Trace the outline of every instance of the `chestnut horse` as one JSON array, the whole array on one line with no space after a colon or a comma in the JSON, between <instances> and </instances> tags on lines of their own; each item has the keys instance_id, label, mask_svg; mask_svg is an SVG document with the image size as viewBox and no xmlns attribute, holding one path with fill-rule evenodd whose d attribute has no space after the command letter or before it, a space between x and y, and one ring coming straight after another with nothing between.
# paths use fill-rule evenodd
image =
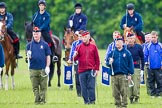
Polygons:
<instances>
[{"instance_id":1,"label":"chestnut horse","mask_svg":"<svg viewBox=\"0 0 162 108\"><path fill-rule=\"evenodd\" d=\"M141 36L137 36L137 34L132 31L134 30L129 30L125 29L124 31L124 35L123 33L125 43L127 43L127 35L129 32L135 35L136 37L136 43L139 44L143 44L143 42Z\"/></svg>"},{"instance_id":2,"label":"chestnut horse","mask_svg":"<svg viewBox=\"0 0 162 108\"><path fill-rule=\"evenodd\" d=\"M8 84L9 70L11 66L11 70L12 84L12 88L13 90L15 85L14 80L14 70L16 67L16 58L14 52L13 43L12 45L12 40L8 34L7 35L7 31L5 23L5 19L4 19L0 21L0 42L2 45L4 50L5 58L5 71L6 79L5 86L5 90L8 90ZM2 79L3 71L0 76L1 77L0 84L0 88L4 87L3 86Z\"/></svg>"},{"instance_id":3,"label":"chestnut horse","mask_svg":"<svg viewBox=\"0 0 162 108\"><path fill-rule=\"evenodd\" d=\"M55 48L54 52L57 57L58 57L58 61L54 62L53 63L51 58L50 70L49 77L48 85L50 88L51 84L51 81L53 77L54 71L55 63L57 63L57 71L58 81L57 86L59 87L61 86L60 82L61 70L61 64L62 50L61 43L60 39L56 36L52 34L51 37L54 43L55 47L54 50ZM25 22L25 34L27 41L28 42L32 41L32 37L33 25L31 22Z\"/></svg>"}]
</instances>

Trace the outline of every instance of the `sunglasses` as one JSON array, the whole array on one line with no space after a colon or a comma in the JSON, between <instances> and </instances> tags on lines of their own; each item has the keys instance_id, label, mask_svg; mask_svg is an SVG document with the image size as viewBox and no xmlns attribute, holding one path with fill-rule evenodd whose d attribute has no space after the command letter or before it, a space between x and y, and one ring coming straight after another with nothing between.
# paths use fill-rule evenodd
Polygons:
<instances>
[{"instance_id":1,"label":"sunglasses","mask_svg":"<svg viewBox=\"0 0 162 108\"><path fill-rule=\"evenodd\" d=\"M33 32L40 32L40 30L33 30Z\"/></svg>"}]
</instances>

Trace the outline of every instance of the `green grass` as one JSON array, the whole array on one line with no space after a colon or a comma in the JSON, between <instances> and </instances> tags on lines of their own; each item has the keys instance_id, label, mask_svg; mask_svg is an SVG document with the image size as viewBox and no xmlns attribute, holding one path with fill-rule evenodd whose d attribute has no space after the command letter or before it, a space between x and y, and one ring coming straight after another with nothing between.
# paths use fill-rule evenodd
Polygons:
<instances>
[{"instance_id":1,"label":"green grass","mask_svg":"<svg viewBox=\"0 0 162 108\"><path fill-rule=\"evenodd\" d=\"M98 95L96 103L96 105L84 105L83 100L82 98L78 98L76 94L76 90L75 89L72 91L68 91L69 87L63 84L63 66L62 69L61 84L61 88L57 88L57 78L56 71L52 82L52 87L48 88L47 97L47 103L44 105L35 105L34 102L34 98L29 77L29 72L27 68L27 64L26 64L24 59L20 59L22 60L19 60L19 65L15 73L15 90L12 90L10 86L8 87L10 87L8 91L3 90L5 89L0 90L0 108L64 108L62 107L69 108L115 108L114 104L114 98L112 97L112 93L111 86L103 86L101 83L101 77L100 73L97 79ZM134 104L128 105L128 108L161 108L162 103L161 99L157 98L152 99L146 94L146 90L145 86L141 86L141 91L140 100L139 104ZM101 61L104 61L105 52L107 52L104 50L99 50ZM25 55L25 51L21 50L21 54ZM3 82L4 80L5 76L4 78L3 76ZM9 83L10 81L11 83L11 77L10 79Z\"/></svg>"}]
</instances>

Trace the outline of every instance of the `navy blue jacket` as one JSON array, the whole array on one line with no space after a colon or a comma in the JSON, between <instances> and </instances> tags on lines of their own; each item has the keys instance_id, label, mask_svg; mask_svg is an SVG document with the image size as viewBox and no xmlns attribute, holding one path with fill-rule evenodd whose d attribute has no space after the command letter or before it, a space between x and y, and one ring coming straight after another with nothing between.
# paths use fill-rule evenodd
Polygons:
<instances>
[{"instance_id":1,"label":"navy blue jacket","mask_svg":"<svg viewBox=\"0 0 162 108\"><path fill-rule=\"evenodd\" d=\"M5 58L4 57L4 51L2 45L0 43L0 67L3 67L4 65Z\"/></svg>"},{"instance_id":2,"label":"navy blue jacket","mask_svg":"<svg viewBox=\"0 0 162 108\"><path fill-rule=\"evenodd\" d=\"M71 48L69 56L69 58L72 62L73 59L73 56L77 46L81 44L82 42L82 40L77 40L73 42Z\"/></svg>"},{"instance_id":3,"label":"navy blue jacket","mask_svg":"<svg viewBox=\"0 0 162 108\"><path fill-rule=\"evenodd\" d=\"M42 31L49 32L50 30L50 14L47 12L46 11L42 14L41 15L39 11L35 13L33 17L33 20L32 20L35 26L39 27L41 30Z\"/></svg>"},{"instance_id":4,"label":"navy blue jacket","mask_svg":"<svg viewBox=\"0 0 162 108\"><path fill-rule=\"evenodd\" d=\"M75 31L86 30L87 22L87 16L82 13L79 14L74 14L69 17L68 24L68 28L70 28L69 21L69 20L73 20L73 23L74 33Z\"/></svg>"},{"instance_id":5,"label":"navy blue jacket","mask_svg":"<svg viewBox=\"0 0 162 108\"><path fill-rule=\"evenodd\" d=\"M127 45L127 49L131 52L133 59L135 69L136 68L140 68L138 69L144 70L144 54L142 46L139 44L134 44L134 46L130 47L132 46Z\"/></svg>"},{"instance_id":6,"label":"navy blue jacket","mask_svg":"<svg viewBox=\"0 0 162 108\"><path fill-rule=\"evenodd\" d=\"M146 47L144 52L145 56L145 61L149 63L149 68L152 69L160 69L162 66L162 43L158 42L156 43L152 43L152 42L148 44L147 47L147 49Z\"/></svg>"},{"instance_id":7,"label":"navy blue jacket","mask_svg":"<svg viewBox=\"0 0 162 108\"><path fill-rule=\"evenodd\" d=\"M114 75L120 74L124 74L126 75L130 74L134 74L134 70L133 59L131 54L124 46L123 49L119 51L116 47L115 50L110 52L110 54L109 54L107 59L106 60L106 65L110 67L109 61L110 57L111 59L113 54L113 58L114 60L112 64L113 69L114 73Z\"/></svg>"},{"instance_id":8,"label":"navy blue jacket","mask_svg":"<svg viewBox=\"0 0 162 108\"><path fill-rule=\"evenodd\" d=\"M26 51L30 51L29 50L33 53L31 53L30 66L29 68L31 69L38 70L45 69L46 65L46 57L50 55L51 55L51 51L48 45L45 41L41 40L39 41L41 42L37 42L33 40L32 42L31 40L30 44L29 42L26 48Z\"/></svg>"},{"instance_id":9,"label":"navy blue jacket","mask_svg":"<svg viewBox=\"0 0 162 108\"><path fill-rule=\"evenodd\" d=\"M131 17L128 13L126 13L128 14L123 16L121 22L120 23L120 27L123 31L124 30L123 25L126 24L126 17L127 19L127 27L132 27L133 26L135 31L138 31L136 32L141 31L142 31L143 27L143 22L142 18L140 14L136 12L135 11L133 17Z\"/></svg>"},{"instance_id":10,"label":"navy blue jacket","mask_svg":"<svg viewBox=\"0 0 162 108\"><path fill-rule=\"evenodd\" d=\"M13 28L13 20L14 22L12 14L8 12L6 12L5 15L0 15L0 19L3 19L5 17L7 29L12 30Z\"/></svg>"}]
</instances>

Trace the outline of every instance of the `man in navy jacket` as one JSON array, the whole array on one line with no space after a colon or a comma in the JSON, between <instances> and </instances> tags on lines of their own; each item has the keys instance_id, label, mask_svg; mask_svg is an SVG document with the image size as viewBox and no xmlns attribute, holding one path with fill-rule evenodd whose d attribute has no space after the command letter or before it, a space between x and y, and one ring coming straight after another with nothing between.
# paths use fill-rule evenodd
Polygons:
<instances>
[{"instance_id":1,"label":"man in navy jacket","mask_svg":"<svg viewBox=\"0 0 162 108\"><path fill-rule=\"evenodd\" d=\"M79 34L79 31L82 30L86 30L87 22L87 16L86 15L82 13L82 5L80 3L76 3L75 6L75 13L70 16L68 22L68 28L73 28L75 33L75 34Z\"/></svg>"},{"instance_id":2,"label":"man in navy jacket","mask_svg":"<svg viewBox=\"0 0 162 108\"><path fill-rule=\"evenodd\" d=\"M133 10L135 9L134 4L130 3L128 4L127 5L127 12L129 12L125 14L122 18L120 23L120 27L122 30L127 29L128 31L132 30L138 35L136 36L140 36L143 42L145 42L144 35L141 31L142 31L143 27L143 21L141 15L135 11Z\"/></svg>"},{"instance_id":3,"label":"man in navy jacket","mask_svg":"<svg viewBox=\"0 0 162 108\"><path fill-rule=\"evenodd\" d=\"M13 46L15 51L16 59L22 58L23 57L19 55L19 51L20 47L18 46L20 46L19 39L16 34L15 32L14 34L13 27L13 20L14 22L13 15L11 13L7 12L6 8L7 10L7 6L4 2L0 2L0 20L3 20L4 19L6 23L6 26L7 32L13 41Z\"/></svg>"}]
</instances>

